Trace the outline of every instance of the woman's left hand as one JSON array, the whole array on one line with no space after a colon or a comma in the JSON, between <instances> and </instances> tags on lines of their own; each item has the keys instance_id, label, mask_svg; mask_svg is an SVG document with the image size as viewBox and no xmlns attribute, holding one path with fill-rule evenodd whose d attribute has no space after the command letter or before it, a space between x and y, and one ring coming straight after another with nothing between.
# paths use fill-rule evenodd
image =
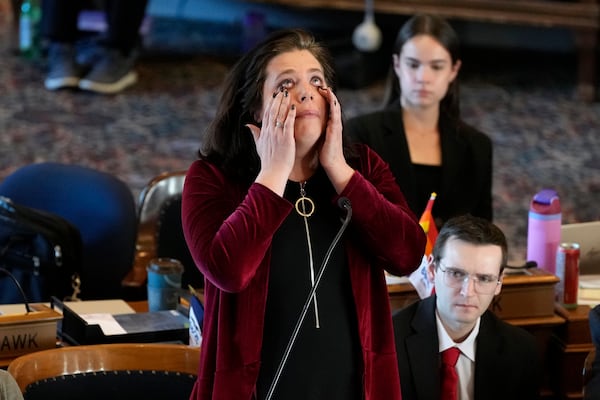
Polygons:
<instances>
[{"instance_id":1,"label":"woman's left hand","mask_svg":"<svg viewBox=\"0 0 600 400\"><path fill-rule=\"evenodd\" d=\"M341 114L341 108L337 99L330 87L320 87L319 92L325 99L328 103L329 107L329 117L326 125L324 138L319 155L319 160L321 164L325 169L330 168L334 168L336 164L341 162L345 163L343 152L342 127Z\"/></svg>"},{"instance_id":2,"label":"woman's left hand","mask_svg":"<svg viewBox=\"0 0 600 400\"><path fill-rule=\"evenodd\" d=\"M342 123L341 108L337 98L330 87L320 87L319 92L327 101L329 105L329 118L326 125L324 139L319 154L319 160L339 194L344 188L354 172L352 168L347 163L343 151Z\"/></svg>"}]
</instances>

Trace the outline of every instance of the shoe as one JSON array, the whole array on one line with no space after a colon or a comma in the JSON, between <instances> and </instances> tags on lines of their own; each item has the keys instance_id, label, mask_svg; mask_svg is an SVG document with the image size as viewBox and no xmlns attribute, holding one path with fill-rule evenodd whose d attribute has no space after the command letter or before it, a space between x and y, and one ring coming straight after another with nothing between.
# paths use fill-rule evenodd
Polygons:
<instances>
[{"instance_id":1,"label":"shoe","mask_svg":"<svg viewBox=\"0 0 600 400\"><path fill-rule=\"evenodd\" d=\"M78 41L75 45L76 52L75 59L76 63L89 71L92 67L100 62L104 56L105 50L103 43L103 36L93 37L85 38Z\"/></svg>"},{"instance_id":2,"label":"shoe","mask_svg":"<svg viewBox=\"0 0 600 400\"><path fill-rule=\"evenodd\" d=\"M45 88L52 91L64 88L77 88L83 72L81 68L75 63L75 51L73 46L69 44L59 43L50 43L48 50L48 72L44 82Z\"/></svg>"},{"instance_id":3,"label":"shoe","mask_svg":"<svg viewBox=\"0 0 600 400\"><path fill-rule=\"evenodd\" d=\"M118 50L106 48L100 62L93 67L90 72L79 81L79 89L86 90L102 94L115 94L136 83L137 81L137 74L133 68L136 57L136 52L132 52L129 56L123 56Z\"/></svg>"}]
</instances>

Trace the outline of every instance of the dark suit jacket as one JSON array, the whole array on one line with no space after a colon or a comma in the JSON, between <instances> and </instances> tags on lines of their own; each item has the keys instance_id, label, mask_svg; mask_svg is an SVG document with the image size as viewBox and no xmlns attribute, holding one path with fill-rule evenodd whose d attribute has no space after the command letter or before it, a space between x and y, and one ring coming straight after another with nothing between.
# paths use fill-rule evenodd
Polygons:
<instances>
[{"instance_id":1,"label":"dark suit jacket","mask_svg":"<svg viewBox=\"0 0 600 400\"><path fill-rule=\"evenodd\" d=\"M442 166L441 187L438 192L438 196L434 204L433 215L438 226L453 216L469 213L492 221L492 144L489 137L461 121L457 123L448 118L441 116L439 125L441 134ZM416 180L405 135L400 103L396 102L384 110L356 117L346 121L344 131L352 140L367 144L373 149L388 163L412 211L419 217L422 213L426 204L419 204L417 198Z\"/></svg>"},{"instance_id":2,"label":"dark suit jacket","mask_svg":"<svg viewBox=\"0 0 600 400\"><path fill-rule=\"evenodd\" d=\"M474 388L475 400L530 400L539 398L541 370L540 353L534 337L526 331L500 320L488 310L482 315L479 333L477 337ZM440 400L440 368L439 345L436 326L435 313L436 296L434 295L395 313L393 320L403 400Z\"/></svg>"}]
</instances>

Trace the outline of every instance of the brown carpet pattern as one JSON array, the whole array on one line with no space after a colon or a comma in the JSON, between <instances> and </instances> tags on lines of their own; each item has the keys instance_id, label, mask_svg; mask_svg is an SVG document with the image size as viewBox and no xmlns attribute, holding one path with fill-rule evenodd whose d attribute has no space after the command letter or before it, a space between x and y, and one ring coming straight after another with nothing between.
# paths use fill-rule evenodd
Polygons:
<instances>
[{"instance_id":1,"label":"brown carpet pattern","mask_svg":"<svg viewBox=\"0 0 600 400\"><path fill-rule=\"evenodd\" d=\"M189 36L181 35L171 42L164 42L167 35L151 32L146 40L147 53L138 64L140 80L136 86L116 96L102 96L76 91L47 92L43 87L43 63L24 60L14 54L15 36L7 19L0 14L0 180L22 165L46 160L80 164L110 172L127 182L136 196L144 185L154 176L164 171L186 169L194 159L204 129L214 112L222 81L233 57L221 57L196 49L186 55L175 52L169 57L152 55L152 49L184 46ZM511 260L524 259L528 205L532 195L545 186L557 189L561 197L564 222L600 220L600 103L587 104L577 101L574 96L573 65L569 57L551 55L546 58L529 57L527 63L518 57L509 62L492 52L490 62L482 62L477 55L465 59L462 77L462 109L465 120L491 136L494 143L494 198L495 220L509 237ZM340 88L338 95L348 117L377 108L382 95L382 82L378 81L361 89Z\"/></svg>"}]
</instances>

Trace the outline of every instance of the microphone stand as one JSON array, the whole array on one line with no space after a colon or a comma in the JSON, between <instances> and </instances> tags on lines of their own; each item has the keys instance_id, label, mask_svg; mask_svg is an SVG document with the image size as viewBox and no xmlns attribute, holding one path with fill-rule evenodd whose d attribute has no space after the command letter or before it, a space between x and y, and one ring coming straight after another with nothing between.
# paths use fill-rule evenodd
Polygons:
<instances>
[{"instance_id":1,"label":"microphone stand","mask_svg":"<svg viewBox=\"0 0 600 400\"><path fill-rule=\"evenodd\" d=\"M338 232L334 238L326 253L314 283L307 297L302 310L294 328L272 382L267 393L265 400L271 400L290 353L296 341L300 329L305 319L314 295L318 287L332 253L350 222L352 215L352 207L349 199L345 197L341 197L338 201L338 206L347 211L346 216Z\"/></svg>"}]
</instances>

